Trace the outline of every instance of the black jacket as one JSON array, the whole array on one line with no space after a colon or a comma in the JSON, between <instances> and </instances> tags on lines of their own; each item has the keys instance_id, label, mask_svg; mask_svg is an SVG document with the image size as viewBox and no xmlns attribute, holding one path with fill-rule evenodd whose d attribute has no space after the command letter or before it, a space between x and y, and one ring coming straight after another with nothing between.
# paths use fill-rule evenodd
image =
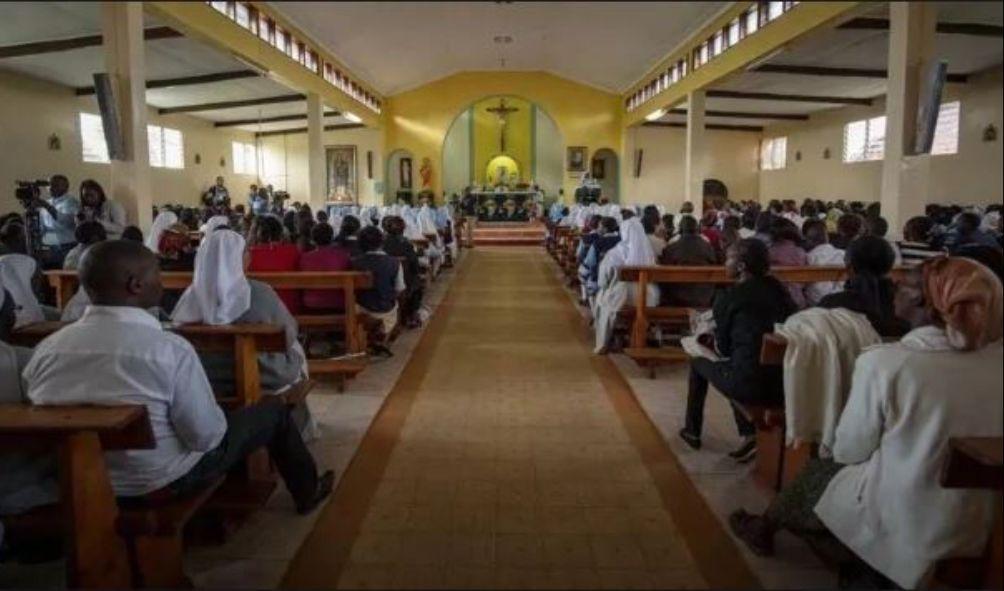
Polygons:
<instances>
[{"instance_id":1,"label":"black jacket","mask_svg":"<svg viewBox=\"0 0 1004 591\"><path fill-rule=\"evenodd\" d=\"M403 268L406 285L410 289L414 289L417 285L419 279L420 265L418 256L413 244L407 239L402 236L397 236L388 234L385 238L383 247L386 254L403 259Z\"/></svg>"},{"instance_id":2,"label":"black jacket","mask_svg":"<svg viewBox=\"0 0 1004 591\"><path fill-rule=\"evenodd\" d=\"M729 358L729 364L735 379L740 380L757 389L768 386L773 386L780 383L781 367L762 367L759 362L763 335L773 332L775 323L781 323L796 310L787 289L773 276L751 278L719 294L713 305L713 313L716 324L715 335L717 349L722 356Z\"/></svg>"}]
</instances>

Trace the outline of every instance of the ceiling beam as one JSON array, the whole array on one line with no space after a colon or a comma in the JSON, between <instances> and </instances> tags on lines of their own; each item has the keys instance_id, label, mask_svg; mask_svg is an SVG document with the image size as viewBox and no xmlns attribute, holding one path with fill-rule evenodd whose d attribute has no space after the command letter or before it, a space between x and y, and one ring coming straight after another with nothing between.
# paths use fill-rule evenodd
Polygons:
<instances>
[{"instance_id":1,"label":"ceiling beam","mask_svg":"<svg viewBox=\"0 0 1004 591\"><path fill-rule=\"evenodd\" d=\"M755 112L735 111L705 110L705 116L710 117L721 117L734 118L757 119L792 120L801 121L809 120L809 115L805 114L760 113ZM670 109L666 114L682 115L686 115L687 109Z\"/></svg>"},{"instance_id":2,"label":"ceiling beam","mask_svg":"<svg viewBox=\"0 0 1004 591\"><path fill-rule=\"evenodd\" d=\"M304 101L307 98L301 94L289 94L262 98L197 104L163 108L158 109L158 114L163 115L167 114L186 113L244 107Z\"/></svg>"},{"instance_id":3,"label":"ceiling beam","mask_svg":"<svg viewBox=\"0 0 1004 591\"><path fill-rule=\"evenodd\" d=\"M102 34L27 43L12 45L0 46L0 59L27 56L66 51L88 47L101 46L103 42ZM144 39L148 41L152 40L182 37L181 33L170 27L162 26L144 29Z\"/></svg>"},{"instance_id":4,"label":"ceiling beam","mask_svg":"<svg viewBox=\"0 0 1004 591\"><path fill-rule=\"evenodd\" d=\"M306 120L308 118L306 114L296 114L292 115L275 116L257 119L244 119L214 122L214 127L220 128L223 127L232 127L257 124L262 123L268 123L294 121ZM332 117L341 115L340 111L329 111L323 114L326 117Z\"/></svg>"},{"instance_id":5,"label":"ceiling beam","mask_svg":"<svg viewBox=\"0 0 1004 591\"><path fill-rule=\"evenodd\" d=\"M740 125L718 124L705 124L705 130L712 130L734 131L757 132L763 132L763 126ZM678 122L652 121L641 124L646 127L658 127L681 128L686 128L686 123Z\"/></svg>"},{"instance_id":6,"label":"ceiling beam","mask_svg":"<svg viewBox=\"0 0 1004 591\"><path fill-rule=\"evenodd\" d=\"M1004 26L979 23L967 23L941 22L936 25L936 33L992 37L1004 37ZM851 19L837 27L841 29L860 30L889 30L889 19L860 17Z\"/></svg>"},{"instance_id":7,"label":"ceiling beam","mask_svg":"<svg viewBox=\"0 0 1004 591\"><path fill-rule=\"evenodd\" d=\"M166 79L150 80L146 82L146 89L155 89L182 86L195 85L250 78L257 78L262 76L258 72L248 69L243 70L231 71L199 75ZM85 96L94 94L95 90L93 86L79 87L75 89L76 96Z\"/></svg>"},{"instance_id":8,"label":"ceiling beam","mask_svg":"<svg viewBox=\"0 0 1004 591\"><path fill-rule=\"evenodd\" d=\"M708 90L705 95L710 98L726 98L750 100L766 100L796 102L823 103L849 105L871 106L873 102L871 98L860 98L789 94L733 91L725 90Z\"/></svg>"},{"instance_id":9,"label":"ceiling beam","mask_svg":"<svg viewBox=\"0 0 1004 591\"><path fill-rule=\"evenodd\" d=\"M776 64L763 64L752 69L751 72L786 74L835 77L856 77L882 79L888 79L888 71L883 69L851 68L846 68L800 65ZM947 74L946 81L956 83L965 83L969 80L967 74Z\"/></svg>"},{"instance_id":10,"label":"ceiling beam","mask_svg":"<svg viewBox=\"0 0 1004 591\"><path fill-rule=\"evenodd\" d=\"M255 138L292 134L307 133L308 130L305 126L300 128L294 128L283 130L264 131L255 133ZM365 125L358 123L351 123L347 124L326 125L323 131L332 131L365 128Z\"/></svg>"}]
</instances>

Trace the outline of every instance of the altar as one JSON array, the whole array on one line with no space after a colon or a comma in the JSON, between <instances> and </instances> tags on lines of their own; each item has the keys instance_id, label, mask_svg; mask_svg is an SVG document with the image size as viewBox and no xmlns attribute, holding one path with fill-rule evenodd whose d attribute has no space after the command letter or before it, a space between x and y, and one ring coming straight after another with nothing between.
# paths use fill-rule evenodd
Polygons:
<instances>
[{"instance_id":1,"label":"altar","mask_svg":"<svg viewBox=\"0 0 1004 591\"><path fill-rule=\"evenodd\" d=\"M479 221L489 222L496 221L528 221L530 217L530 211L534 203L541 203L542 195L539 191L529 190L494 190L492 191L472 191L471 193L477 200Z\"/></svg>"}]
</instances>

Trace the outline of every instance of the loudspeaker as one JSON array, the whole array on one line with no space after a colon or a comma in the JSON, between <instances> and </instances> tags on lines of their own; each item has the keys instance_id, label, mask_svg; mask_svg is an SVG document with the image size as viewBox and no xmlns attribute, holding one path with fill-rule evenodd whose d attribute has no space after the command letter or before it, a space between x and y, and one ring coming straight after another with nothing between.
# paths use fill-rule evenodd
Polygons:
<instances>
[{"instance_id":1,"label":"loudspeaker","mask_svg":"<svg viewBox=\"0 0 1004 591\"><path fill-rule=\"evenodd\" d=\"M919 104L917 113L915 142L913 154L929 154L932 148L941 101L942 93L946 79L947 61L938 61L928 64L924 69L924 76L919 96Z\"/></svg>"},{"instance_id":2,"label":"loudspeaker","mask_svg":"<svg viewBox=\"0 0 1004 591\"><path fill-rule=\"evenodd\" d=\"M93 75L95 91L102 120L103 129L110 160L125 160L125 150L118 108L110 75L106 73L96 73Z\"/></svg>"},{"instance_id":3,"label":"loudspeaker","mask_svg":"<svg viewBox=\"0 0 1004 591\"><path fill-rule=\"evenodd\" d=\"M643 149L635 149L634 168L634 177L636 178L640 177L642 168L643 153Z\"/></svg>"}]
</instances>

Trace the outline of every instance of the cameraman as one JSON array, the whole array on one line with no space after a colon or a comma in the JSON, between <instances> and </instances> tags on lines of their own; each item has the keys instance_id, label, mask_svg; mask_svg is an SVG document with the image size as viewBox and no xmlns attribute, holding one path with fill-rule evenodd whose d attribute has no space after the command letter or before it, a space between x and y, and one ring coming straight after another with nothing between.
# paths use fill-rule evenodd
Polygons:
<instances>
[{"instance_id":1,"label":"cameraman","mask_svg":"<svg viewBox=\"0 0 1004 591\"><path fill-rule=\"evenodd\" d=\"M69 182L66 176L59 174L50 177L49 199L36 198L34 203L40 210L40 217L42 233L42 244L47 248L48 252L43 263L45 269L61 269L66 255L76 244L75 233L76 217L80 210L80 204L77 198L68 194Z\"/></svg>"}]
</instances>

